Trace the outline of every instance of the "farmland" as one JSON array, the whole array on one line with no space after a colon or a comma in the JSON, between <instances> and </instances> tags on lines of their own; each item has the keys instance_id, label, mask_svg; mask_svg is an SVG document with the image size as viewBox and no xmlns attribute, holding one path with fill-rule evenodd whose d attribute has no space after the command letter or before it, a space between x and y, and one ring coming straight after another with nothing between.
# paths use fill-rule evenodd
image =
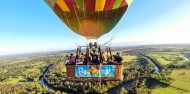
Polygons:
<instances>
[{"instance_id":1,"label":"farmland","mask_svg":"<svg viewBox=\"0 0 190 94\"><path fill-rule=\"evenodd\" d=\"M66 78L66 69L64 64L65 56L70 51L64 52L59 52L52 54L48 55L44 55L23 57L19 57L12 59L0 59L0 93L24 93L28 92L35 93L56 93L58 94L71 92L74 93L78 92L83 93L109 93L112 89L116 93L121 94L125 93L132 94L146 94L150 93L155 94L190 94L190 63L189 58L190 54L190 50L188 45L184 46L166 45L157 46L151 45L152 46L130 47L124 47L120 50L122 48L114 48L117 49L113 53L114 55L118 51L122 52L123 58L123 81L112 81L102 82L101 85L102 89L96 88L100 86L98 82L91 83L89 82L80 82L64 81ZM41 85L39 80L46 70L47 71L48 66L52 66L44 78L48 85L52 87L56 91L52 90L48 90L48 88ZM154 72L155 65L159 67L159 71L155 73ZM125 85L129 87L121 87ZM115 91L118 87L120 89Z\"/></svg>"},{"instance_id":2,"label":"farmland","mask_svg":"<svg viewBox=\"0 0 190 94\"><path fill-rule=\"evenodd\" d=\"M189 90L190 92L190 70L173 70L170 76L172 79L173 77L173 80L171 84L170 85L172 86L164 87L159 87L159 86L154 89L153 89L152 93L155 94L164 94L166 93L177 94L181 93L179 94L190 94Z\"/></svg>"}]
</instances>

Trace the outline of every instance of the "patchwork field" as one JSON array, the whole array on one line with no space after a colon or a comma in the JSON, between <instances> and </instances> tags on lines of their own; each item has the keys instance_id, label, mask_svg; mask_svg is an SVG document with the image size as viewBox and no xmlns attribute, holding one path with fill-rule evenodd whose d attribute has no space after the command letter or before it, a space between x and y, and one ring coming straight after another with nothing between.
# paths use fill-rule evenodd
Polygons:
<instances>
[{"instance_id":1,"label":"patchwork field","mask_svg":"<svg viewBox=\"0 0 190 94\"><path fill-rule=\"evenodd\" d=\"M152 94L190 94L190 70L173 70L170 76L170 77L174 79L174 80L170 85L172 86L164 87L157 87L157 88L152 90Z\"/></svg>"},{"instance_id":2,"label":"patchwork field","mask_svg":"<svg viewBox=\"0 0 190 94\"><path fill-rule=\"evenodd\" d=\"M28 82L26 78L24 76L20 76L17 78L10 78L5 81L1 82L0 84L23 84L21 83L25 84L27 82Z\"/></svg>"},{"instance_id":3,"label":"patchwork field","mask_svg":"<svg viewBox=\"0 0 190 94\"><path fill-rule=\"evenodd\" d=\"M166 65L172 63L179 63L179 64L184 62L185 60L184 61L185 56L179 52L151 52L147 54L152 57L157 59L162 65Z\"/></svg>"},{"instance_id":4,"label":"patchwork field","mask_svg":"<svg viewBox=\"0 0 190 94\"><path fill-rule=\"evenodd\" d=\"M137 58L137 56L123 56L123 62L129 62Z\"/></svg>"},{"instance_id":5,"label":"patchwork field","mask_svg":"<svg viewBox=\"0 0 190 94\"><path fill-rule=\"evenodd\" d=\"M150 94L148 93L155 94L190 94L190 63L189 59L190 55L188 49L185 49L174 47L175 48L159 47L156 46L152 48L148 47L136 48L128 50L121 50L122 53L124 66L123 67L123 75L125 84L132 87L128 81L134 81L134 88L127 88L121 89L119 94L128 94L123 92L125 91L129 94ZM93 91L99 92L103 92L97 87L100 86L96 83L91 84L87 83L75 83L69 80L67 83L63 82L66 77L66 69L64 63L65 53L60 53L58 54L44 55L35 57L21 58L17 58L14 60L11 59L6 61L2 60L0 62L0 93L7 94L18 94L22 93L29 92L33 94L42 94L42 93L46 94L49 92L49 94L54 94L57 92L56 94L60 94L63 88L67 90L72 90L72 92L83 92L83 91L87 93ZM48 88L39 84L39 78L43 73L49 65L52 65L51 69L47 73L44 79L49 86L52 86L59 91L49 91ZM119 87L123 87L123 85L119 85L122 82L114 81L112 82L104 82L102 85L103 91L106 92L113 86L116 90L118 84ZM155 65L161 67L159 71L155 73L153 73L155 69ZM118 52L116 51L112 53L114 55ZM115 91L114 94L118 94Z\"/></svg>"},{"instance_id":6,"label":"patchwork field","mask_svg":"<svg viewBox=\"0 0 190 94\"><path fill-rule=\"evenodd\" d=\"M172 86L183 89L190 91L190 70L173 70L171 75L171 79L172 77L175 81L170 85Z\"/></svg>"},{"instance_id":7,"label":"patchwork field","mask_svg":"<svg viewBox=\"0 0 190 94\"><path fill-rule=\"evenodd\" d=\"M152 90L152 94L190 94L190 92L181 91L177 89L170 87L166 87L168 88L160 88L154 89Z\"/></svg>"},{"instance_id":8,"label":"patchwork field","mask_svg":"<svg viewBox=\"0 0 190 94\"><path fill-rule=\"evenodd\" d=\"M10 76L5 80L0 83L1 84L24 84L29 83L34 81L30 79L36 78L38 78L38 76L42 74L42 72L41 68L48 66L48 65L50 65L45 62L38 62L33 64L27 65L18 65L19 68L19 66L21 67L25 67L25 69L23 69L22 73L17 72L14 74L21 75L19 76L15 76L17 77L11 76ZM12 66L11 69L8 70L4 70L10 72L10 70L12 70ZM11 64L13 64L12 62ZM15 71L17 71L16 69ZM35 79L37 80L39 79Z\"/></svg>"}]
</instances>

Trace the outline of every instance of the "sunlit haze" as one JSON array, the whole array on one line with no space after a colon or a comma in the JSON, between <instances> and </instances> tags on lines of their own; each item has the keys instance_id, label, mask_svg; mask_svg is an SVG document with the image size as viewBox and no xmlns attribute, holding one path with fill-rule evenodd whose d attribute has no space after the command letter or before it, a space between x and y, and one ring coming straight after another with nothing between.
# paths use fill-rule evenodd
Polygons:
<instances>
[{"instance_id":1,"label":"sunlit haze","mask_svg":"<svg viewBox=\"0 0 190 94\"><path fill-rule=\"evenodd\" d=\"M76 34L71 31L68 31L68 29L56 15L43 0L21 0L17 1L3 0L0 4L0 55L20 53L31 52L54 50L66 50L76 48L75 42L76 40L82 44L84 44L87 42L83 38ZM123 43L142 42L142 46L145 42L155 44L161 44L184 43L190 43L190 0L134 0L131 6L126 13L123 18L124 22L122 22L116 26L116 29L119 29L119 34L113 39L113 45L119 43ZM76 36L74 40L70 37ZM109 34L104 36L104 37L109 36Z\"/></svg>"}]
</instances>

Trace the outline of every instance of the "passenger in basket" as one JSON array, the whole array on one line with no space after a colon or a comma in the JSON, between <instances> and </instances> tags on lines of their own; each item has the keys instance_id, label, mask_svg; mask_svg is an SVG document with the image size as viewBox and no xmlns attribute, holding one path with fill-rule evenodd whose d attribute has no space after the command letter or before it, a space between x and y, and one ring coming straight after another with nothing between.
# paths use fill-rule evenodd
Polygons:
<instances>
[{"instance_id":1,"label":"passenger in basket","mask_svg":"<svg viewBox=\"0 0 190 94\"><path fill-rule=\"evenodd\" d=\"M85 54L81 53L81 57L84 61L85 57Z\"/></svg>"},{"instance_id":2,"label":"passenger in basket","mask_svg":"<svg viewBox=\"0 0 190 94\"><path fill-rule=\"evenodd\" d=\"M84 55L84 59L83 64L86 65L87 65L88 60L87 55Z\"/></svg>"},{"instance_id":3,"label":"passenger in basket","mask_svg":"<svg viewBox=\"0 0 190 94\"><path fill-rule=\"evenodd\" d=\"M116 62L119 63L121 63L123 61L123 57L122 57L120 52L117 52L117 55L114 57Z\"/></svg>"},{"instance_id":4,"label":"passenger in basket","mask_svg":"<svg viewBox=\"0 0 190 94\"><path fill-rule=\"evenodd\" d=\"M102 56L103 64L107 64L107 57L105 53L103 52L102 51Z\"/></svg>"},{"instance_id":5,"label":"passenger in basket","mask_svg":"<svg viewBox=\"0 0 190 94\"><path fill-rule=\"evenodd\" d=\"M75 64L83 64L84 60L84 56L83 58L81 54L79 54L77 58L77 63Z\"/></svg>"},{"instance_id":6,"label":"passenger in basket","mask_svg":"<svg viewBox=\"0 0 190 94\"><path fill-rule=\"evenodd\" d=\"M114 64L116 61L115 60L115 56L113 55L111 56L110 57L110 61L109 62L110 64Z\"/></svg>"},{"instance_id":7,"label":"passenger in basket","mask_svg":"<svg viewBox=\"0 0 190 94\"><path fill-rule=\"evenodd\" d=\"M96 51L97 50L93 50L93 53L90 52L90 54L92 58L92 63L97 64L99 64L98 54L97 56Z\"/></svg>"},{"instance_id":8,"label":"passenger in basket","mask_svg":"<svg viewBox=\"0 0 190 94\"><path fill-rule=\"evenodd\" d=\"M65 60L65 64L66 64L70 63L70 59L68 55L67 54Z\"/></svg>"},{"instance_id":9,"label":"passenger in basket","mask_svg":"<svg viewBox=\"0 0 190 94\"><path fill-rule=\"evenodd\" d=\"M70 64L75 64L76 60L76 58L72 53L70 56Z\"/></svg>"}]
</instances>

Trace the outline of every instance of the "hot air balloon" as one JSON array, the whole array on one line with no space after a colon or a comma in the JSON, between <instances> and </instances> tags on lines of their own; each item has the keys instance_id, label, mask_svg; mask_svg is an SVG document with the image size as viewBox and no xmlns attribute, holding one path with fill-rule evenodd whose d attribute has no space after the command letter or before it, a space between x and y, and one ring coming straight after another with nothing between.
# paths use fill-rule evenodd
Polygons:
<instances>
[{"instance_id":1,"label":"hot air balloon","mask_svg":"<svg viewBox=\"0 0 190 94\"><path fill-rule=\"evenodd\" d=\"M117 24L120 20L131 4L133 0L45 0L45 1L55 13L70 30L84 37L88 40L92 39L96 39L100 38L103 35L111 31ZM89 43L89 45L85 46L86 48L86 53L88 58L89 56L89 48L99 49L98 50L100 58L100 63L101 61L101 50L100 46L97 46L97 43L91 44L93 43ZM77 50L76 55L79 55L81 52L81 47L77 47ZM109 47L106 47L106 51L112 55ZM71 75L73 73L69 73L67 76ZM121 72L118 77L120 77Z\"/></svg>"},{"instance_id":2,"label":"hot air balloon","mask_svg":"<svg viewBox=\"0 0 190 94\"><path fill-rule=\"evenodd\" d=\"M132 0L45 0L52 9L67 26L74 32L88 39L96 39L112 30L121 18L127 9L130 4L131 4Z\"/></svg>"}]
</instances>

